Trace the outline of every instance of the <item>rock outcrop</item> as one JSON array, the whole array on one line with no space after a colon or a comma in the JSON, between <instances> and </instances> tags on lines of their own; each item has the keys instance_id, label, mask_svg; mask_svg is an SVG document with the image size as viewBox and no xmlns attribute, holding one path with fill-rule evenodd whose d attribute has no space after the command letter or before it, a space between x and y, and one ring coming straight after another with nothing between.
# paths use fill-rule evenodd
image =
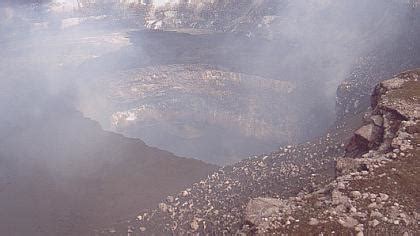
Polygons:
<instances>
[{"instance_id":1,"label":"rock outcrop","mask_svg":"<svg viewBox=\"0 0 420 236\"><path fill-rule=\"evenodd\" d=\"M372 109L367 120L367 124L358 129L347 148L348 154L364 154L362 152L372 151L379 148L381 152L391 150L393 141L400 126L402 121L406 121L410 119L418 120L420 111L419 104L419 99L416 95L416 91L420 89L417 84L417 80L419 80L419 71L409 71L401 74L396 78L382 82L376 86L372 95Z\"/></svg>"}]
</instances>

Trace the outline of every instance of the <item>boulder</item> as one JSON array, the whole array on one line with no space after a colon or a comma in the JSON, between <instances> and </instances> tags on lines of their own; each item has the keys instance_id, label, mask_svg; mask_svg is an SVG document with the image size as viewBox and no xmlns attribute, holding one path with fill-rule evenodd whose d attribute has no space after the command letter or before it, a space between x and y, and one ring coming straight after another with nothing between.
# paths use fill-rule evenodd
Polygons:
<instances>
[{"instance_id":1,"label":"boulder","mask_svg":"<svg viewBox=\"0 0 420 236\"><path fill-rule=\"evenodd\" d=\"M339 222L342 226L347 228L351 228L355 227L359 223L355 218L348 216L347 217L340 219Z\"/></svg>"},{"instance_id":2,"label":"boulder","mask_svg":"<svg viewBox=\"0 0 420 236\"><path fill-rule=\"evenodd\" d=\"M370 118L374 125L379 126L377 127L382 127L384 123L383 117L380 115L374 115L370 117Z\"/></svg>"},{"instance_id":3,"label":"boulder","mask_svg":"<svg viewBox=\"0 0 420 236\"><path fill-rule=\"evenodd\" d=\"M270 227L268 223L270 218L275 217L277 218L278 216L291 214L294 208L292 204L284 200L277 199L273 198L254 198L256 199L251 199L247 205L245 212L245 221L249 224L256 226L262 233L265 229Z\"/></svg>"},{"instance_id":4,"label":"boulder","mask_svg":"<svg viewBox=\"0 0 420 236\"><path fill-rule=\"evenodd\" d=\"M362 140L359 141L361 141L368 144L371 143L376 143L380 142L382 132L380 127L378 127L373 124L370 124L363 126L356 131L355 134L357 136Z\"/></svg>"},{"instance_id":5,"label":"boulder","mask_svg":"<svg viewBox=\"0 0 420 236\"><path fill-rule=\"evenodd\" d=\"M355 131L354 135L347 146L346 151L348 155L353 156L359 155L367 152L368 151L378 147L382 143L383 135L383 128L376 125L372 123L363 126Z\"/></svg>"}]
</instances>

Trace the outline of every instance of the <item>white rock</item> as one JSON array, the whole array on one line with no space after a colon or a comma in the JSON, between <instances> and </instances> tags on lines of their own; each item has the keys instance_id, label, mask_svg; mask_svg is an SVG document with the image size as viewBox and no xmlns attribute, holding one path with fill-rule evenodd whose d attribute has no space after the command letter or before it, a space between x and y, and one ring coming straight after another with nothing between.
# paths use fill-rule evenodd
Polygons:
<instances>
[{"instance_id":1,"label":"white rock","mask_svg":"<svg viewBox=\"0 0 420 236\"><path fill-rule=\"evenodd\" d=\"M364 225L362 224L360 224L355 227L355 231L359 232L363 232Z\"/></svg>"},{"instance_id":2,"label":"white rock","mask_svg":"<svg viewBox=\"0 0 420 236\"><path fill-rule=\"evenodd\" d=\"M348 228L352 228L356 226L359 222L355 219L353 217L349 217L349 216L343 219L340 219L339 222L342 226Z\"/></svg>"},{"instance_id":3,"label":"white rock","mask_svg":"<svg viewBox=\"0 0 420 236\"><path fill-rule=\"evenodd\" d=\"M181 194L184 198L185 197L189 195L189 192L187 191L182 191Z\"/></svg>"},{"instance_id":4,"label":"white rock","mask_svg":"<svg viewBox=\"0 0 420 236\"><path fill-rule=\"evenodd\" d=\"M382 193L379 194L381 200L383 201L387 201L389 199L389 195Z\"/></svg>"},{"instance_id":5,"label":"white rock","mask_svg":"<svg viewBox=\"0 0 420 236\"><path fill-rule=\"evenodd\" d=\"M195 231L199 229L199 225L197 220L194 219L190 224L191 229Z\"/></svg>"},{"instance_id":6,"label":"white rock","mask_svg":"<svg viewBox=\"0 0 420 236\"><path fill-rule=\"evenodd\" d=\"M378 207L377 203L375 202L374 202L370 204L369 203L368 208L370 208L377 209Z\"/></svg>"},{"instance_id":7,"label":"white rock","mask_svg":"<svg viewBox=\"0 0 420 236\"><path fill-rule=\"evenodd\" d=\"M358 191L353 191L352 190L351 195L354 199L357 199L361 197L363 195Z\"/></svg>"},{"instance_id":8,"label":"white rock","mask_svg":"<svg viewBox=\"0 0 420 236\"><path fill-rule=\"evenodd\" d=\"M160 203L159 205L159 209L163 212L167 212L168 210L168 208L167 204L163 203Z\"/></svg>"},{"instance_id":9,"label":"white rock","mask_svg":"<svg viewBox=\"0 0 420 236\"><path fill-rule=\"evenodd\" d=\"M319 221L318 220L314 218L310 218L309 223L308 224L312 226L318 225L319 223Z\"/></svg>"},{"instance_id":10,"label":"white rock","mask_svg":"<svg viewBox=\"0 0 420 236\"><path fill-rule=\"evenodd\" d=\"M375 219L371 221L370 220L369 225L372 225L370 226L375 227L381 223L376 219Z\"/></svg>"},{"instance_id":11,"label":"white rock","mask_svg":"<svg viewBox=\"0 0 420 236\"><path fill-rule=\"evenodd\" d=\"M383 214L377 211L373 211L371 214L371 217L382 218L383 216Z\"/></svg>"},{"instance_id":12,"label":"white rock","mask_svg":"<svg viewBox=\"0 0 420 236\"><path fill-rule=\"evenodd\" d=\"M172 196L168 196L167 199L168 202L170 203L174 202L174 197Z\"/></svg>"},{"instance_id":13,"label":"white rock","mask_svg":"<svg viewBox=\"0 0 420 236\"><path fill-rule=\"evenodd\" d=\"M345 189L345 184L342 182L338 182L337 184L337 188L340 189Z\"/></svg>"}]
</instances>

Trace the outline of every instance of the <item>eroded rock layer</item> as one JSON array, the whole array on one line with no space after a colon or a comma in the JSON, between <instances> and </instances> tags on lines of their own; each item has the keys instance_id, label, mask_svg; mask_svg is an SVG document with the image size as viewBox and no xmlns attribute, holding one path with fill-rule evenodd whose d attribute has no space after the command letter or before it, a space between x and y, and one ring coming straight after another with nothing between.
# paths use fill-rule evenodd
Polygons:
<instances>
[{"instance_id":1,"label":"eroded rock layer","mask_svg":"<svg viewBox=\"0 0 420 236\"><path fill-rule=\"evenodd\" d=\"M292 82L276 80L222 70L214 66L202 65L170 65L166 66L154 66L119 72L105 79L105 94L108 106L111 110L110 119L112 129L129 136L140 138L150 145L159 147L173 152L179 155L195 157L215 163L221 164L232 163L251 153L261 153L270 151L277 148L281 143L292 142L302 138L299 134L304 133L304 126L294 126L295 121L301 114L301 110L291 108L288 101L296 94L296 84Z\"/></svg>"}]
</instances>

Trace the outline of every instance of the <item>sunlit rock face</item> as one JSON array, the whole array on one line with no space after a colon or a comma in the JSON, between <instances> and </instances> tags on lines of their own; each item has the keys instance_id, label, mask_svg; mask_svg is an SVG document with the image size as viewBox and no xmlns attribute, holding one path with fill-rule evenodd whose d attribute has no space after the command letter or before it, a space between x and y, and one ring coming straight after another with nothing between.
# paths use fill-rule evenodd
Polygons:
<instances>
[{"instance_id":1,"label":"sunlit rock face","mask_svg":"<svg viewBox=\"0 0 420 236\"><path fill-rule=\"evenodd\" d=\"M233 28L242 27L248 27L250 23L255 26L260 21L261 15L273 15L279 5L287 1L269 0L182 0L175 1L167 0L153 1L154 8L149 12L148 22L147 27L156 29L159 28L165 29L184 28L197 28L221 31L237 31Z\"/></svg>"},{"instance_id":2,"label":"sunlit rock face","mask_svg":"<svg viewBox=\"0 0 420 236\"><path fill-rule=\"evenodd\" d=\"M183 156L194 157L214 163L224 164L239 160L251 154L255 154L272 150L282 143L297 140L298 127L294 127L292 121L297 114L288 109L287 101L295 91L295 83L268 79L250 75L225 71L212 66L202 65L169 65L142 68L119 72L106 80L105 91L110 109L110 122L111 128L128 136L140 138L150 145L159 147Z\"/></svg>"}]
</instances>

